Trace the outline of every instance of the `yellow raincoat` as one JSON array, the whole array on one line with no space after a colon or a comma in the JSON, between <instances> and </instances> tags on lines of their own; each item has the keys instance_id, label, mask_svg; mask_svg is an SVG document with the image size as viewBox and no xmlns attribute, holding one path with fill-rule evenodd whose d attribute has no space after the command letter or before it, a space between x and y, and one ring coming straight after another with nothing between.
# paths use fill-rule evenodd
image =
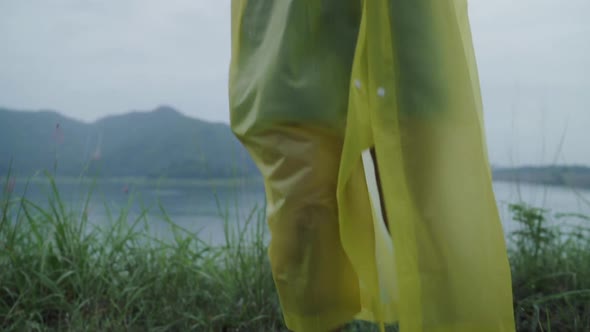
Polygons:
<instances>
[{"instance_id":1,"label":"yellow raincoat","mask_svg":"<svg viewBox=\"0 0 590 332\"><path fill-rule=\"evenodd\" d=\"M329 331L355 318L384 322L399 322L401 332L432 332L514 331L510 274L504 239L492 189L484 135L482 104L465 0L232 0L232 57L230 73L231 128L248 149L264 176L271 238L269 256L287 327L295 331Z\"/></svg>"}]
</instances>

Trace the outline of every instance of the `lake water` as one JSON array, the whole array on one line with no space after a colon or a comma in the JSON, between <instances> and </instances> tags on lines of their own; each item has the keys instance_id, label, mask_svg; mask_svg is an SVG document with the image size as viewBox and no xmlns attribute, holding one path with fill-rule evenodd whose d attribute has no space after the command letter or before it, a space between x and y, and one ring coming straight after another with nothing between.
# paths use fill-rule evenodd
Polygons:
<instances>
[{"instance_id":1,"label":"lake water","mask_svg":"<svg viewBox=\"0 0 590 332\"><path fill-rule=\"evenodd\" d=\"M253 213L260 214L264 208L264 190L262 184L258 182L206 183L186 183L140 184L130 185L121 183L105 182L93 187L89 184L83 184L72 182L58 181L58 187L63 200L72 211L78 214L82 212L87 194L94 188L87 209L90 223L94 225L104 225L109 219L109 209L112 215L111 220L119 215L126 205L129 211L128 222L133 222L144 210L153 235L160 237L171 236L171 225L165 221L164 213L176 224L192 232L199 232L200 237L209 242L218 244L224 242L224 221L245 223ZM580 213L590 215L590 190L577 190L569 188L509 183L494 183L494 189L505 232L508 233L516 229L517 225L512 221L508 208L509 203L524 202L539 207L550 209L554 212ZM46 207L50 189L47 183L39 181L30 185L26 195L27 199ZM18 195L24 194L24 185L18 182L14 192Z\"/></svg>"}]
</instances>

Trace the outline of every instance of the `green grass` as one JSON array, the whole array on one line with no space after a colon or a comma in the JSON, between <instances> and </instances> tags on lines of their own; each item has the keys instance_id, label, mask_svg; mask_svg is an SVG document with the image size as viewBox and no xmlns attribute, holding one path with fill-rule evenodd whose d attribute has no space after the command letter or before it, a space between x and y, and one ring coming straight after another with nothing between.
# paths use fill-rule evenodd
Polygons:
<instances>
[{"instance_id":1,"label":"green grass","mask_svg":"<svg viewBox=\"0 0 590 332\"><path fill-rule=\"evenodd\" d=\"M129 208L124 208L101 228L91 227L85 214L64 205L54 181L49 177L51 191L45 208L24 198L12 197L7 180L0 196L0 331L285 331L267 257L263 209L254 209L244 225L238 226L225 218L226 245L212 246L200 240L198 236L174 224L160 206L162 219L168 222L173 235L171 239L165 241L150 236L146 210L130 222ZM587 229L579 226L551 228L550 218L555 218L567 226L572 219L588 221L588 217L571 215L553 215L549 212L521 205L513 205L514 219L523 226L512 235L509 252L513 272L516 316L519 331L590 331L590 234ZM377 331L376 327L366 323L352 322L346 331Z\"/></svg>"},{"instance_id":2,"label":"green grass","mask_svg":"<svg viewBox=\"0 0 590 332\"><path fill-rule=\"evenodd\" d=\"M227 228L227 246L212 247L199 240L197 236L169 222L174 234L172 241L163 241L150 237L145 212L128 224L128 209L124 209L105 228L90 227L85 215L75 213L64 206L53 180L49 209L43 209L33 202L4 195L0 225L0 330L5 331L189 331L251 331L280 329L281 317L266 255L262 227L249 227L247 232ZM248 220L250 224L263 226L261 213L253 213Z\"/></svg>"},{"instance_id":3,"label":"green grass","mask_svg":"<svg viewBox=\"0 0 590 332\"><path fill-rule=\"evenodd\" d=\"M572 214L553 214L546 210L531 207L521 204L511 205L514 220L520 224L521 228L511 234L509 253L512 270L515 313L518 331L590 331L590 220L587 216Z\"/></svg>"}]
</instances>

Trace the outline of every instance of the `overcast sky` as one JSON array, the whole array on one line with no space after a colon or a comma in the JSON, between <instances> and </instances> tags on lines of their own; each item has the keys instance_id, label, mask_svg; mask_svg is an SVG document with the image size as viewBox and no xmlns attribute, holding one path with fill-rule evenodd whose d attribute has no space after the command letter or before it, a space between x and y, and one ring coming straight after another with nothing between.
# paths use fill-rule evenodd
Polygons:
<instances>
[{"instance_id":1,"label":"overcast sky","mask_svg":"<svg viewBox=\"0 0 590 332\"><path fill-rule=\"evenodd\" d=\"M171 105L191 116L213 121L228 122L227 79L229 56L229 0L0 0L0 106L21 109L53 109L73 118L91 121L109 114L122 113L132 110L148 110L162 104ZM557 162L590 164L590 9L590 0L470 0L470 13L484 99L489 150L492 163L502 165L515 165Z\"/></svg>"}]
</instances>

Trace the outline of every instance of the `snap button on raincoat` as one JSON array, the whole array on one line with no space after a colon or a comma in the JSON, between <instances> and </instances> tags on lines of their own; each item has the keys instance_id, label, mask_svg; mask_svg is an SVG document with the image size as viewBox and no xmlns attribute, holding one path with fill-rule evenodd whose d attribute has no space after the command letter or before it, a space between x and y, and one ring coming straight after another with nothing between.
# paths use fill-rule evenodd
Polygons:
<instances>
[{"instance_id":1,"label":"snap button on raincoat","mask_svg":"<svg viewBox=\"0 0 590 332\"><path fill-rule=\"evenodd\" d=\"M503 233L495 202L485 142L480 89L465 0L232 0L232 56L230 72L231 128L251 154L264 177L271 239L269 256L287 327L295 331L328 331L356 318L380 322L399 322L401 331L465 332L478 331L514 331L510 274Z\"/></svg>"}]
</instances>

